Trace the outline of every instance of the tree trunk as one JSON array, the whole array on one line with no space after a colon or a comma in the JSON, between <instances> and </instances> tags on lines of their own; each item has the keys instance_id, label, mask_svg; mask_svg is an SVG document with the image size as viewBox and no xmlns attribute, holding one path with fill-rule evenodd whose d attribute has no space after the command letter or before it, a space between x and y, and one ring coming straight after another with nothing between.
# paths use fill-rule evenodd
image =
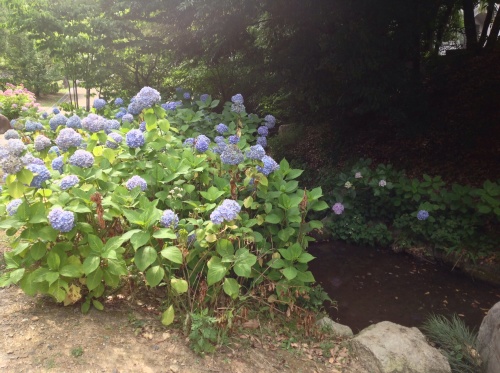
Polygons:
<instances>
[{"instance_id":1,"label":"tree trunk","mask_svg":"<svg viewBox=\"0 0 500 373\"><path fill-rule=\"evenodd\" d=\"M86 88L86 110L89 111L90 111L90 96L91 92L90 88Z\"/></svg>"},{"instance_id":2,"label":"tree trunk","mask_svg":"<svg viewBox=\"0 0 500 373\"><path fill-rule=\"evenodd\" d=\"M487 38L487 34L488 28L492 20L494 11L495 9L495 0L489 0L487 10L487 14L484 22L483 27L478 43L478 48L482 48Z\"/></svg>"},{"instance_id":3,"label":"tree trunk","mask_svg":"<svg viewBox=\"0 0 500 373\"><path fill-rule=\"evenodd\" d=\"M500 31L500 9L498 9L496 14L495 19L493 22L492 28L486 42L485 49L489 51L493 50L496 44L498 39L498 35Z\"/></svg>"},{"instance_id":4,"label":"tree trunk","mask_svg":"<svg viewBox=\"0 0 500 373\"><path fill-rule=\"evenodd\" d=\"M68 78L65 78L68 82L67 86L68 90L69 100L70 98L70 104L73 105L72 95L71 88L71 84L70 86Z\"/></svg>"},{"instance_id":5,"label":"tree trunk","mask_svg":"<svg viewBox=\"0 0 500 373\"><path fill-rule=\"evenodd\" d=\"M444 35L447 28L455 7L455 1L450 1L446 4L446 8L437 26L436 39L434 50L434 54L437 55L439 54L439 50L442 45Z\"/></svg>"},{"instance_id":6,"label":"tree trunk","mask_svg":"<svg viewBox=\"0 0 500 373\"><path fill-rule=\"evenodd\" d=\"M475 23L474 12L474 4L473 0L463 0L462 3L464 15L464 21L466 40L466 50L476 50L477 44L477 36Z\"/></svg>"}]
</instances>

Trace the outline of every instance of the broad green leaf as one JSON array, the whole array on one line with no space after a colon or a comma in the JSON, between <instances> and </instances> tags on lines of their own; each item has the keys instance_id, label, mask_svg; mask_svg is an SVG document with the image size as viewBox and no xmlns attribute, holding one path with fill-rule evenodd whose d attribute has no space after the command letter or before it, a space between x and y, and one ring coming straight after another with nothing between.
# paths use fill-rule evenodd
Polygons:
<instances>
[{"instance_id":1,"label":"broad green leaf","mask_svg":"<svg viewBox=\"0 0 500 373\"><path fill-rule=\"evenodd\" d=\"M252 266L257 262L257 258L254 254L250 253L247 248L241 248L236 251L235 256L234 271L238 276L243 277L250 277L251 273Z\"/></svg>"},{"instance_id":2,"label":"broad green leaf","mask_svg":"<svg viewBox=\"0 0 500 373\"><path fill-rule=\"evenodd\" d=\"M221 239L217 241L216 252L223 258L232 257L234 254L234 249L233 245L230 240L225 239Z\"/></svg>"},{"instance_id":3,"label":"broad green leaf","mask_svg":"<svg viewBox=\"0 0 500 373\"><path fill-rule=\"evenodd\" d=\"M149 286L154 287L158 285L161 281L163 278L165 273L164 269L161 266L157 265L153 266L146 271L146 280Z\"/></svg>"},{"instance_id":4,"label":"broad green leaf","mask_svg":"<svg viewBox=\"0 0 500 373\"><path fill-rule=\"evenodd\" d=\"M69 264L62 267L59 272L62 276L74 278L78 278L80 277L82 273L80 267L72 264Z\"/></svg>"},{"instance_id":5,"label":"broad green leaf","mask_svg":"<svg viewBox=\"0 0 500 373\"><path fill-rule=\"evenodd\" d=\"M165 248L161 251L161 255L165 258L173 262L173 263L182 264L183 262L183 258L182 253L178 247L174 246L170 246Z\"/></svg>"},{"instance_id":6,"label":"broad green leaf","mask_svg":"<svg viewBox=\"0 0 500 373\"><path fill-rule=\"evenodd\" d=\"M103 272L101 268L97 268L96 270L88 275L87 276L86 283L88 290L92 290L96 288L100 285L103 278Z\"/></svg>"},{"instance_id":7,"label":"broad green leaf","mask_svg":"<svg viewBox=\"0 0 500 373\"><path fill-rule=\"evenodd\" d=\"M310 271L302 272L299 271L297 274L297 279L305 283L311 283L315 282L315 280L313 275Z\"/></svg>"},{"instance_id":8,"label":"broad green leaf","mask_svg":"<svg viewBox=\"0 0 500 373\"><path fill-rule=\"evenodd\" d=\"M296 277L298 272L296 268L292 266L291 266L283 269L283 274L288 280L292 280Z\"/></svg>"},{"instance_id":9,"label":"broad green leaf","mask_svg":"<svg viewBox=\"0 0 500 373\"><path fill-rule=\"evenodd\" d=\"M20 268L9 273L9 282L12 284L16 284L21 280L24 275L25 271L25 268Z\"/></svg>"},{"instance_id":10,"label":"broad green leaf","mask_svg":"<svg viewBox=\"0 0 500 373\"><path fill-rule=\"evenodd\" d=\"M173 305L170 305L167 309L167 310L162 313L161 321L163 325L167 326L173 323L175 315Z\"/></svg>"},{"instance_id":11,"label":"broad green leaf","mask_svg":"<svg viewBox=\"0 0 500 373\"><path fill-rule=\"evenodd\" d=\"M227 272L227 270L226 266L222 263L221 262L221 258L213 256L207 263L208 269L207 279L207 283L209 286L214 284L222 280Z\"/></svg>"},{"instance_id":12,"label":"broad green leaf","mask_svg":"<svg viewBox=\"0 0 500 373\"><path fill-rule=\"evenodd\" d=\"M88 235L88 240L90 248L95 254L98 254L102 253L102 248L103 250L104 245L100 238L94 235Z\"/></svg>"},{"instance_id":13,"label":"broad green leaf","mask_svg":"<svg viewBox=\"0 0 500 373\"><path fill-rule=\"evenodd\" d=\"M95 299L93 299L92 302L93 305L97 310L102 311L104 308L103 304L99 301Z\"/></svg>"},{"instance_id":14,"label":"broad green leaf","mask_svg":"<svg viewBox=\"0 0 500 373\"><path fill-rule=\"evenodd\" d=\"M280 223L282 219L277 215L273 213L274 214L270 214L266 215L265 220L267 223L276 224Z\"/></svg>"},{"instance_id":15,"label":"broad green leaf","mask_svg":"<svg viewBox=\"0 0 500 373\"><path fill-rule=\"evenodd\" d=\"M89 255L84 261L81 270L82 270L84 274L88 275L93 272L99 267L100 263L100 257L93 255Z\"/></svg>"},{"instance_id":16,"label":"broad green leaf","mask_svg":"<svg viewBox=\"0 0 500 373\"><path fill-rule=\"evenodd\" d=\"M144 271L147 267L154 263L157 258L157 253L155 249L153 247L149 246L144 246L146 247L141 247L136 253L134 257L134 261L137 267L140 271Z\"/></svg>"},{"instance_id":17,"label":"broad green leaf","mask_svg":"<svg viewBox=\"0 0 500 373\"><path fill-rule=\"evenodd\" d=\"M35 260L39 260L45 256L47 244L43 242L36 242L31 248L30 253L31 257Z\"/></svg>"},{"instance_id":18,"label":"broad green leaf","mask_svg":"<svg viewBox=\"0 0 500 373\"><path fill-rule=\"evenodd\" d=\"M233 299L237 298L239 294L239 290L240 286L236 279L230 278L226 278L224 281L223 288L224 292Z\"/></svg>"},{"instance_id":19,"label":"broad green leaf","mask_svg":"<svg viewBox=\"0 0 500 373\"><path fill-rule=\"evenodd\" d=\"M162 239L177 239L177 236L173 230L169 228L164 228L158 230L153 233L153 237L155 238Z\"/></svg>"},{"instance_id":20,"label":"broad green leaf","mask_svg":"<svg viewBox=\"0 0 500 373\"><path fill-rule=\"evenodd\" d=\"M48 254L47 259L47 263L48 267L52 270L58 270L61 261L59 255L56 253L52 251Z\"/></svg>"},{"instance_id":21,"label":"broad green leaf","mask_svg":"<svg viewBox=\"0 0 500 373\"><path fill-rule=\"evenodd\" d=\"M20 198L23 196L26 189L23 183L18 181L14 181L9 185L7 190L9 195L14 198Z\"/></svg>"},{"instance_id":22,"label":"broad green leaf","mask_svg":"<svg viewBox=\"0 0 500 373\"><path fill-rule=\"evenodd\" d=\"M307 263L314 259L315 257L309 253L303 252L299 257L297 260L300 263Z\"/></svg>"},{"instance_id":23,"label":"broad green leaf","mask_svg":"<svg viewBox=\"0 0 500 373\"><path fill-rule=\"evenodd\" d=\"M177 295L183 294L184 293L188 291L188 284L186 280L182 279L172 278L171 281L171 285L172 289L174 289Z\"/></svg>"},{"instance_id":24,"label":"broad green leaf","mask_svg":"<svg viewBox=\"0 0 500 373\"><path fill-rule=\"evenodd\" d=\"M16 177L19 182L23 184L30 185L34 177L34 174L29 170L25 168L24 168L16 174ZM9 187L10 189L10 184Z\"/></svg>"},{"instance_id":25,"label":"broad green leaf","mask_svg":"<svg viewBox=\"0 0 500 373\"><path fill-rule=\"evenodd\" d=\"M130 239L130 241L134 249L135 250L136 250L150 241L150 236L149 232L140 231L133 235Z\"/></svg>"}]
</instances>

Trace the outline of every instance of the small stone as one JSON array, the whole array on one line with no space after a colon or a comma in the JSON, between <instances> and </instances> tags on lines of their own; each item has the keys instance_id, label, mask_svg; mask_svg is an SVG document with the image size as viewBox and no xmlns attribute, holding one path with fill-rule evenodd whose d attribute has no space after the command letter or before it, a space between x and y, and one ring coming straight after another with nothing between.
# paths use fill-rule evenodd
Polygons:
<instances>
[{"instance_id":1,"label":"small stone","mask_svg":"<svg viewBox=\"0 0 500 373\"><path fill-rule=\"evenodd\" d=\"M178 373L179 371L179 366L175 365L171 365L170 367L170 371L174 373Z\"/></svg>"},{"instance_id":2,"label":"small stone","mask_svg":"<svg viewBox=\"0 0 500 373\"><path fill-rule=\"evenodd\" d=\"M38 321L39 319L39 317L35 316L31 318L31 321Z\"/></svg>"},{"instance_id":3,"label":"small stone","mask_svg":"<svg viewBox=\"0 0 500 373\"><path fill-rule=\"evenodd\" d=\"M8 352L7 350L7 354L12 354L15 352L13 350L9 350Z\"/></svg>"}]
</instances>

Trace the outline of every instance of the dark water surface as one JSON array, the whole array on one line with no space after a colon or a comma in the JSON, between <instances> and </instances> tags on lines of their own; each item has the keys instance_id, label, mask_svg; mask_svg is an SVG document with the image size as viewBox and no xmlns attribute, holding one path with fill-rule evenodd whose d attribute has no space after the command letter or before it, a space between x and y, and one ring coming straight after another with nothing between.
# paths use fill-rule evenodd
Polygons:
<instances>
[{"instance_id":1,"label":"dark water surface","mask_svg":"<svg viewBox=\"0 0 500 373\"><path fill-rule=\"evenodd\" d=\"M478 328L485 314L496 302L500 301L500 288L471 279L471 277L438 265L403 254L396 254L389 250L353 246L343 243L331 242L313 245L309 250L317 258L310 263L310 267L316 279L323 287L330 297L338 302L338 310L330 308L330 316L336 321L351 327L355 333L371 324L383 321L390 321L406 326L420 326L431 313L450 315L456 312L469 326Z\"/></svg>"}]
</instances>

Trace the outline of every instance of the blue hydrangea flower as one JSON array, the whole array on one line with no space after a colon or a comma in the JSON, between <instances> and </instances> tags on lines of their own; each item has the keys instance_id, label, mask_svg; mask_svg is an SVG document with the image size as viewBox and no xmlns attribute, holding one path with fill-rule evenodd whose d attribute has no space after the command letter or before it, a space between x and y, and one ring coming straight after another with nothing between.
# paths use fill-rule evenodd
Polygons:
<instances>
[{"instance_id":1,"label":"blue hydrangea flower","mask_svg":"<svg viewBox=\"0 0 500 373\"><path fill-rule=\"evenodd\" d=\"M72 128L63 128L60 132L55 141L60 150L64 152L69 150L72 147L79 147L82 142L82 136Z\"/></svg>"},{"instance_id":2,"label":"blue hydrangea flower","mask_svg":"<svg viewBox=\"0 0 500 373\"><path fill-rule=\"evenodd\" d=\"M136 97L136 100L141 102L144 107L144 108L151 107L155 104L160 103L161 99L160 93L156 90L150 87L146 87L148 86L142 88L139 92Z\"/></svg>"},{"instance_id":3,"label":"blue hydrangea flower","mask_svg":"<svg viewBox=\"0 0 500 373\"><path fill-rule=\"evenodd\" d=\"M75 115L72 116L67 120L66 125L69 128L78 129L82 128L82 124L81 120L79 116L75 114Z\"/></svg>"},{"instance_id":4,"label":"blue hydrangea flower","mask_svg":"<svg viewBox=\"0 0 500 373\"><path fill-rule=\"evenodd\" d=\"M67 121L67 117L62 114L57 114L49 120L49 125L52 131L56 131L59 126L65 126Z\"/></svg>"},{"instance_id":5,"label":"blue hydrangea flower","mask_svg":"<svg viewBox=\"0 0 500 373\"><path fill-rule=\"evenodd\" d=\"M110 119L112 120L106 120L104 124L104 130L106 134L108 134L112 132L113 130L117 130L121 128L120 122L114 119Z\"/></svg>"},{"instance_id":6,"label":"blue hydrangea flower","mask_svg":"<svg viewBox=\"0 0 500 373\"><path fill-rule=\"evenodd\" d=\"M245 110L245 106L242 104L232 104L231 107L231 111L236 113L239 114L244 112Z\"/></svg>"},{"instance_id":7,"label":"blue hydrangea flower","mask_svg":"<svg viewBox=\"0 0 500 373\"><path fill-rule=\"evenodd\" d=\"M231 221L236 219L241 209L240 205L236 201L229 199L225 199L223 203L212 212L210 216L211 221L215 224L220 224L224 221Z\"/></svg>"},{"instance_id":8,"label":"blue hydrangea flower","mask_svg":"<svg viewBox=\"0 0 500 373\"><path fill-rule=\"evenodd\" d=\"M126 134L126 141L127 145L131 148L138 148L144 145L145 141L145 139L143 133L138 129L133 129Z\"/></svg>"},{"instance_id":9,"label":"blue hydrangea flower","mask_svg":"<svg viewBox=\"0 0 500 373\"><path fill-rule=\"evenodd\" d=\"M271 129L275 127L276 121L275 117L272 115L266 115L264 119L265 121L265 126Z\"/></svg>"},{"instance_id":10,"label":"blue hydrangea flower","mask_svg":"<svg viewBox=\"0 0 500 373\"><path fill-rule=\"evenodd\" d=\"M195 147L198 152L203 153L207 151L211 142L209 138L207 136L203 135L198 135L195 142Z\"/></svg>"},{"instance_id":11,"label":"blue hydrangea flower","mask_svg":"<svg viewBox=\"0 0 500 373\"><path fill-rule=\"evenodd\" d=\"M12 129L8 129L4 134L4 138L5 140L16 139L20 139L19 133L16 130Z\"/></svg>"},{"instance_id":12,"label":"blue hydrangea flower","mask_svg":"<svg viewBox=\"0 0 500 373\"><path fill-rule=\"evenodd\" d=\"M60 113L60 110L56 107L55 106L52 110L53 114L57 114L56 115Z\"/></svg>"},{"instance_id":13,"label":"blue hydrangea flower","mask_svg":"<svg viewBox=\"0 0 500 373\"><path fill-rule=\"evenodd\" d=\"M9 151L5 148L1 146L0 147L0 159L2 159L6 158L10 155Z\"/></svg>"},{"instance_id":14,"label":"blue hydrangea flower","mask_svg":"<svg viewBox=\"0 0 500 373\"><path fill-rule=\"evenodd\" d=\"M140 123L139 128L142 131L140 132L145 132L146 130L146 122L144 121Z\"/></svg>"},{"instance_id":15,"label":"blue hydrangea flower","mask_svg":"<svg viewBox=\"0 0 500 373\"><path fill-rule=\"evenodd\" d=\"M54 229L64 233L68 232L72 230L74 226L75 217L73 212L64 210L58 207L57 207L49 212L48 217L49 222Z\"/></svg>"},{"instance_id":16,"label":"blue hydrangea flower","mask_svg":"<svg viewBox=\"0 0 500 373\"><path fill-rule=\"evenodd\" d=\"M236 145L232 144L226 147L223 151L221 155L221 159L222 163L230 165L236 165L240 163L244 160L244 156L242 152Z\"/></svg>"},{"instance_id":17,"label":"blue hydrangea flower","mask_svg":"<svg viewBox=\"0 0 500 373\"><path fill-rule=\"evenodd\" d=\"M119 106L123 104L124 102L122 98L116 98L114 101L114 105L117 106Z\"/></svg>"},{"instance_id":18,"label":"blue hydrangea flower","mask_svg":"<svg viewBox=\"0 0 500 373\"><path fill-rule=\"evenodd\" d=\"M121 119L122 119L122 122L126 122L130 123L133 122L134 118L132 114L128 113L127 113L123 115Z\"/></svg>"},{"instance_id":19,"label":"blue hydrangea flower","mask_svg":"<svg viewBox=\"0 0 500 373\"><path fill-rule=\"evenodd\" d=\"M44 129L43 125L39 122L34 122L30 120L27 120L25 124L25 131L29 132L33 132L37 131L42 130Z\"/></svg>"},{"instance_id":20,"label":"blue hydrangea flower","mask_svg":"<svg viewBox=\"0 0 500 373\"><path fill-rule=\"evenodd\" d=\"M68 175L61 179L60 183L60 187L62 190L66 190L78 184L79 183L79 179L78 176L74 175Z\"/></svg>"},{"instance_id":21,"label":"blue hydrangea flower","mask_svg":"<svg viewBox=\"0 0 500 373\"><path fill-rule=\"evenodd\" d=\"M178 226L179 219L178 215L174 213L175 212L169 209L164 211L161 218L160 219L160 225L161 225L166 228L172 227L175 228Z\"/></svg>"},{"instance_id":22,"label":"blue hydrangea flower","mask_svg":"<svg viewBox=\"0 0 500 373\"><path fill-rule=\"evenodd\" d=\"M236 135L232 135L228 137L228 140L230 144L236 144L240 141L240 137Z\"/></svg>"},{"instance_id":23,"label":"blue hydrangea flower","mask_svg":"<svg viewBox=\"0 0 500 373\"><path fill-rule=\"evenodd\" d=\"M200 96L200 101L205 102L208 100L209 96L208 94L203 94L201 95Z\"/></svg>"},{"instance_id":24,"label":"blue hydrangea flower","mask_svg":"<svg viewBox=\"0 0 500 373\"><path fill-rule=\"evenodd\" d=\"M63 172L63 167L64 165L63 156L59 156L52 160L51 165L52 165L52 169L59 172L61 175Z\"/></svg>"},{"instance_id":25,"label":"blue hydrangea flower","mask_svg":"<svg viewBox=\"0 0 500 373\"><path fill-rule=\"evenodd\" d=\"M13 200L7 204L6 209L9 216L10 216L14 215L17 211L20 205L22 204L23 200L21 199L15 199Z\"/></svg>"},{"instance_id":26,"label":"blue hydrangea flower","mask_svg":"<svg viewBox=\"0 0 500 373\"><path fill-rule=\"evenodd\" d=\"M228 126L222 123L219 123L215 128L215 129L218 133L223 134L229 130Z\"/></svg>"},{"instance_id":27,"label":"blue hydrangea flower","mask_svg":"<svg viewBox=\"0 0 500 373\"><path fill-rule=\"evenodd\" d=\"M126 182L126 186L128 190L132 190L137 187L140 187L141 190L144 191L147 189L147 182L142 178L136 175L132 177Z\"/></svg>"},{"instance_id":28,"label":"blue hydrangea flower","mask_svg":"<svg viewBox=\"0 0 500 373\"><path fill-rule=\"evenodd\" d=\"M195 139L193 138L188 138L184 141L183 145L186 146L193 146L195 142Z\"/></svg>"},{"instance_id":29,"label":"blue hydrangea flower","mask_svg":"<svg viewBox=\"0 0 500 373\"><path fill-rule=\"evenodd\" d=\"M225 144L225 138L222 136L216 136L214 139L214 141L218 144Z\"/></svg>"},{"instance_id":30,"label":"blue hydrangea flower","mask_svg":"<svg viewBox=\"0 0 500 373\"><path fill-rule=\"evenodd\" d=\"M119 144L123 141L123 137L120 134L113 132L108 135L108 139L106 141L105 146L109 148L114 149L118 148Z\"/></svg>"},{"instance_id":31,"label":"blue hydrangea flower","mask_svg":"<svg viewBox=\"0 0 500 373\"><path fill-rule=\"evenodd\" d=\"M241 94L237 94L233 96L232 96L231 100L233 104L243 104L244 102L243 96Z\"/></svg>"},{"instance_id":32,"label":"blue hydrangea flower","mask_svg":"<svg viewBox=\"0 0 500 373\"><path fill-rule=\"evenodd\" d=\"M41 188L42 184L43 183L51 178L50 172L49 171L45 165L33 164L29 164L26 168L31 171L34 175L34 176L30 184L31 187L40 188Z\"/></svg>"},{"instance_id":33,"label":"blue hydrangea flower","mask_svg":"<svg viewBox=\"0 0 500 373\"><path fill-rule=\"evenodd\" d=\"M89 152L85 150L79 149L75 151L75 152L69 159L69 163L72 165L77 166L83 168L87 168L91 167L94 163L94 156Z\"/></svg>"},{"instance_id":34,"label":"blue hydrangea flower","mask_svg":"<svg viewBox=\"0 0 500 373\"><path fill-rule=\"evenodd\" d=\"M115 116L116 119L122 119L123 117L126 113L127 112L120 111L116 113Z\"/></svg>"},{"instance_id":35,"label":"blue hydrangea flower","mask_svg":"<svg viewBox=\"0 0 500 373\"><path fill-rule=\"evenodd\" d=\"M212 147L212 151L217 154L222 154L224 151L228 146L229 145L224 142L218 142L216 146Z\"/></svg>"},{"instance_id":36,"label":"blue hydrangea flower","mask_svg":"<svg viewBox=\"0 0 500 373\"><path fill-rule=\"evenodd\" d=\"M254 145L249 148L246 153L246 157L250 159L257 160L261 160L266 154L264 148L260 145Z\"/></svg>"},{"instance_id":37,"label":"blue hydrangea flower","mask_svg":"<svg viewBox=\"0 0 500 373\"><path fill-rule=\"evenodd\" d=\"M8 157L3 159L1 165L2 169L4 172L4 176L7 174L12 174L12 175L16 174L24 168L24 164L19 157L10 155Z\"/></svg>"},{"instance_id":38,"label":"blue hydrangea flower","mask_svg":"<svg viewBox=\"0 0 500 373\"><path fill-rule=\"evenodd\" d=\"M107 103L106 100L105 100L101 98L98 98L94 100L93 106L96 110L100 110L100 109L104 108Z\"/></svg>"},{"instance_id":39,"label":"blue hydrangea flower","mask_svg":"<svg viewBox=\"0 0 500 373\"><path fill-rule=\"evenodd\" d=\"M45 119L49 116L48 115L46 112L43 112L41 115L42 118Z\"/></svg>"},{"instance_id":40,"label":"blue hydrangea flower","mask_svg":"<svg viewBox=\"0 0 500 373\"><path fill-rule=\"evenodd\" d=\"M30 153L27 153L27 154L21 157L21 161L26 165L32 164L43 165L45 166L45 164L43 160L39 158L35 157Z\"/></svg>"},{"instance_id":41,"label":"blue hydrangea flower","mask_svg":"<svg viewBox=\"0 0 500 373\"><path fill-rule=\"evenodd\" d=\"M279 169L279 164L276 163L270 156L266 155L264 156L263 156L261 160L263 163L263 167L257 166L257 170L267 176L274 171L278 169Z\"/></svg>"},{"instance_id":42,"label":"blue hydrangea flower","mask_svg":"<svg viewBox=\"0 0 500 373\"><path fill-rule=\"evenodd\" d=\"M26 149L26 147L22 141L23 140L17 139L9 139L7 143L7 149L11 155L16 156L20 156Z\"/></svg>"},{"instance_id":43,"label":"blue hydrangea flower","mask_svg":"<svg viewBox=\"0 0 500 373\"><path fill-rule=\"evenodd\" d=\"M262 146L263 148L267 147L267 141L266 137L257 137L257 141L256 139L257 144Z\"/></svg>"},{"instance_id":44,"label":"blue hydrangea flower","mask_svg":"<svg viewBox=\"0 0 500 373\"><path fill-rule=\"evenodd\" d=\"M129 104L127 109L128 113L132 114L133 115L139 115L143 110L145 108L141 102L135 99Z\"/></svg>"},{"instance_id":45,"label":"blue hydrangea flower","mask_svg":"<svg viewBox=\"0 0 500 373\"><path fill-rule=\"evenodd\" d=\"M104 130L105 124L107 120L107 119L103 117L93 113L91 113L81 121L81 124L83 128L92 133L95 133Z\"/></svg>"},{"instance_id":46,"label":"blue hydrangea flower","mask_svg":"<svg viewBox=\"0 0 500 373\"><path fill-rule=\"evenodd\" d=\"M428 211L424 210L419 210L417 214L417 219L422 221L428 219L429 215Z\"/></svg>"},{"instance_id":47,"label":"blue hydrangea flower","mask_svg":"<svg viewBox=\"0 0 500 373\"><path fill-rule=\"evenodd\" d=\"M260 126L257 131L260 136L268 136L269 132L269 131L268 127L264 126Z\"/></svg>"},{"instance_id":48,"label":"blue hydrangea flower","mask_svg":"<svg viewBox=\"0 0 500 373\"><path fill-rule=\"evenodd\" d=\"M191 97L190 93L186 92L183 94L183 98L187 100L189 100Z\"/></svg>"},{"instance_id":49,"label":"blue hydrangea flower","mask_svg":"<svg viewBox=\"0 0 500 373\"><path fill-rule=\"evenodd\" d=\"M52 146L49 150L48 154L53 153L54 153L58 156L61 155L59 148L56 146Z\"/></svg>"}]
</instances>

